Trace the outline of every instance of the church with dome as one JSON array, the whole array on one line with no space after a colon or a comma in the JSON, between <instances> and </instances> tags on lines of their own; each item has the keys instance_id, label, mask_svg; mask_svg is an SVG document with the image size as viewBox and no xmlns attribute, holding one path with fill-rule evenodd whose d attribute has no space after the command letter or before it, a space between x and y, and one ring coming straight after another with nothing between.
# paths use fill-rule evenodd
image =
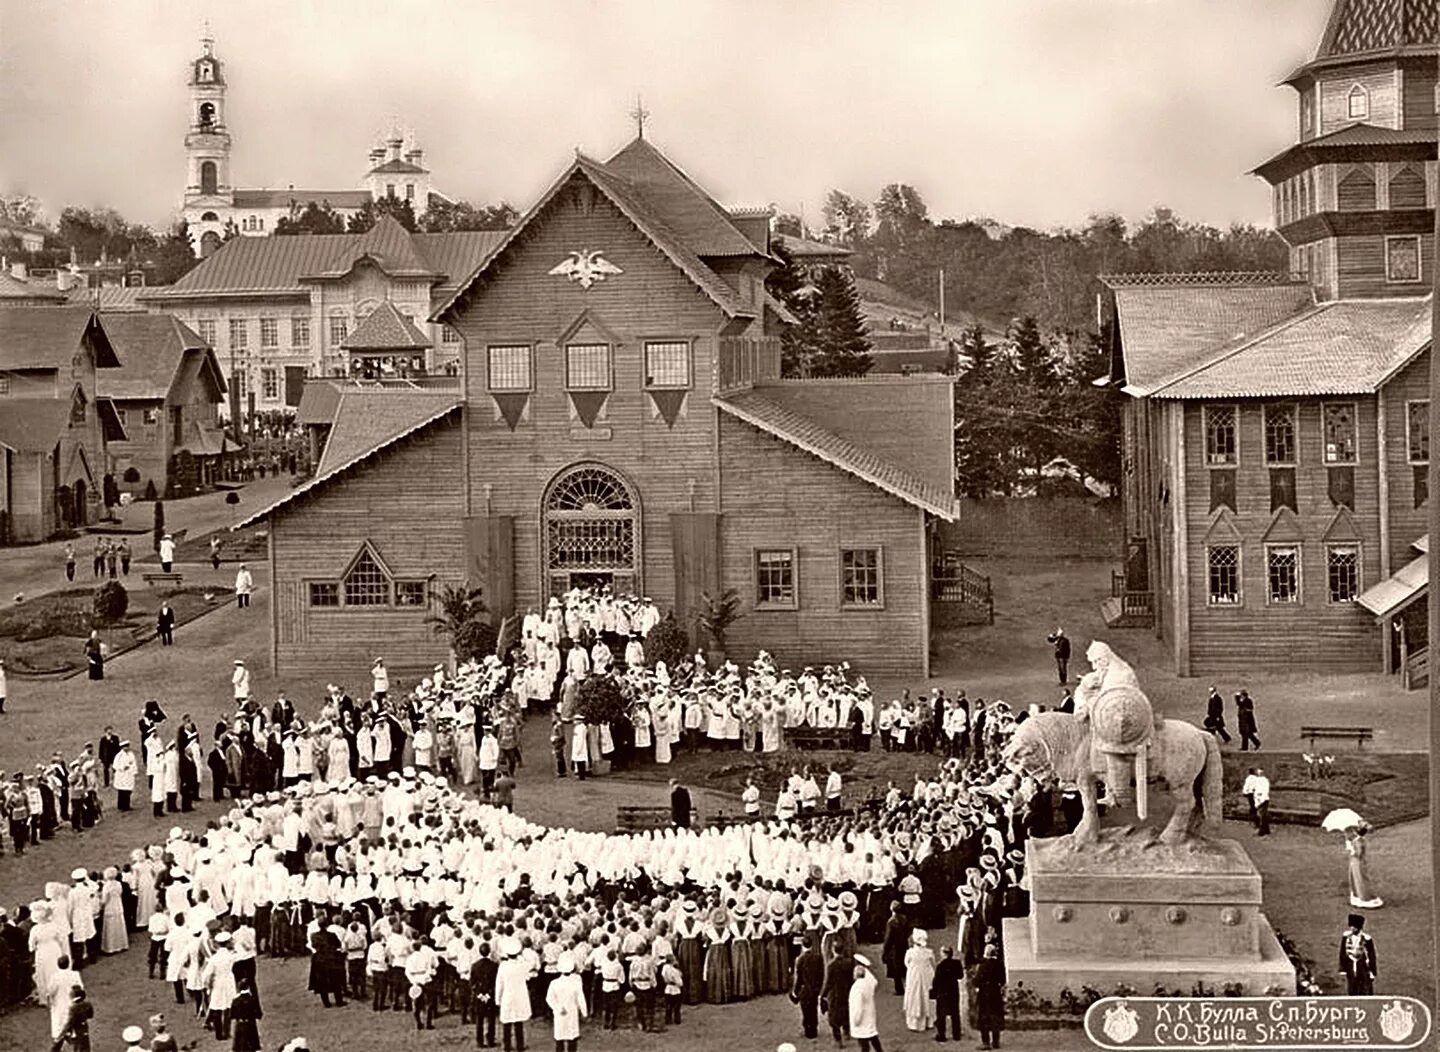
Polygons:
<instances>
[{"instance_id":1,"label":"church with dome","mask_svg":"<svg viewBox=\"0 0 1440 1052\"><path fill-rule=\"evenodd\" d=\"M232 136L226 120L227 84L224 65L215 54L213 38L203 38L203 53L189 65L190 113L186 138L187 176L182 209L197 255L207 257L218 248L231 228L243 236L258 237L272 235L279 220L300 213L311 203L330 207L347 220L372 200L388 197L409 201L418 220L436 199L449 200L433 188L422 150L395 129L369 152L367 169L358 187L346 189L236 188L231 177Z\"/></svg>"}]
</instances>

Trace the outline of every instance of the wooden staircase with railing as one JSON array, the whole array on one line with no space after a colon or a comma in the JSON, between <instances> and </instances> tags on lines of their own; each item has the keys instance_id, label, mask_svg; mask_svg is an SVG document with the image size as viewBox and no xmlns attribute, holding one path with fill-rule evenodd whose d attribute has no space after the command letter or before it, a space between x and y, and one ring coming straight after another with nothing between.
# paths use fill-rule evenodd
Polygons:
<instances>
[{"instance_id":1,"label":"wooden staircase with railing","mask_svg":"<svg viewBox=\"0 0 1440 1052\"><path fill-rule=\"evenodd\" d=\"M1111 595L1100 603L1102 616L1108 628L1153 628L1155 621L1154 596L1149 584L1147 543L1144 538L1129 538L1124 569L1111 571Z\"/></svg>"},{"instance_id":2,"label":"wooden staircase with railing","mask_svg":"<svg viewBox=\"0 0 1440 1052\"><path fill-rule=\"evenodd\" d=\"M947 553L931 577L932 620L938 626L993 624L994 618L993 588L989 577L960 562L954 555Z\"/></svg>"},{"instance_id":3,"label":"wooden staircase with railing","mask_svg":"<svg viewBox=\"0 0 1440 1052\"><path fill-rule=\"evenodd\" d=\"M1427 687L1429 675L1428 666L1428 646L1416 649L1405 656L1404 665L1402 671L1402 680L1405 690L1413 690Z\"/></svg>"}]
</instances>

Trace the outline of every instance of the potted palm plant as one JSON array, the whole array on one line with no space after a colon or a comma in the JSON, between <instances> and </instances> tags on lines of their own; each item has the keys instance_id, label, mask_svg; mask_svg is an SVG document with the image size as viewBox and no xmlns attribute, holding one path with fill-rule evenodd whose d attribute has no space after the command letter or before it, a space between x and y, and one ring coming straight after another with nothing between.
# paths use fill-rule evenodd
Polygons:
<instances>
[{"instance_id":1,"label":"potted palm plant","mask_svg":"<svg viewBox=\"0 0 1440 1052\"><path fill-rule=\"evenodd\" d=\"M457 663L495 653L496 631L489 621L482 589L446 585L435 597L439 612L425 618L435 634L447 638L450 646L450 665L452 672Z\"/></svg>"},{"instance_id":2,"label":"potted palm plant","mask_svg":"<svg viewBox=\"0 0 1440 1052\"><path fill-rule=\"evenodd\" d=\"M695 615L696 622L708 638L710 645L707 649L707 662L712 669L726 662L726 637L729 628L742 616L740 612L741 599L738 591L731 587L718 596L713 596L708 592L702 593L700 610Z\"/></svg>"}]
</instances>

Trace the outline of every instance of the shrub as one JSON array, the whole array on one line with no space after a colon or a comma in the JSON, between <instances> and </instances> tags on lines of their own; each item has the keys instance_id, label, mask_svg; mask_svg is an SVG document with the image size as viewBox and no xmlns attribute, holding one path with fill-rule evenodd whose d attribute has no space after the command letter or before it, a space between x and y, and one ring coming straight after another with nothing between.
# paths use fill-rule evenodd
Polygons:
<instances>
[{"instance_id":1,"label":"shrub","mask_svg":"<svg viewBox=\"0 0 1440 1052\"><path fill-rule=\"evenodd\" d=\"M497 630L485 620L475 619L461 624L454 633L452 644L459 661L478 660L494 654L497 641Z\"/></svg>"},{"instance_id":2,"label":"shrub","mask_svg":"<svg viewBox=\"0 0 1440 1052\"><path fill-rule=\"evenodd\" d=\"M125 470L122 476L123 480L129 484L139 483L141 476L137 468L132 465Z\"/></svg>"},{"instance_id":3,"label":"shrub","mask_svg":"<svg viewBox=\"0 0 1440 1052\"><path fill-rule=\"evenodd\" d=\"M225 503L228 505L238 505L240 502L240 498L237 492L232 490L228 492L225 498Z\"/></svg>"},{"instance_id":4,"label":"shrub","mask_svg":"<svg viewBox=\"0 0 1440 1052\"><path fill-rule=\"evenodd\" d=\"M145 500L155 500L152 535L152 543L154 550L158 552L161 540L165 532L165 514L163 502L155 499L154 483L152 479L146 486Z\"/></svg>"},{"instance_id":5,"label":"shrub","mask_svg":"<svg viewBox=\"0 0 1440 1052\"><path fill-rule=\"evenodd\" d=\"M154 501L158 500L158 493L153 479L149 479L146 483L142 497L146 501Z\"/></svg>"},{"instance_id":6,"label":"shrub","mask_svg":"<svg viewBox=\"0 0 1440 1052\"><path fill-rule=\"evenodd\" d=\"M577 702L579 713L587 724L595 725L615 723L627 718L626 706L618 683L609 675L592 675L585 678L580 685Z\"/></svg>"},{"instance_id":7,"label":"shrub","mask_svg":"<svg viewBox=\"0 0 1440 1052\"><path fill-rule=\"evenodd\" d=\"M679 664L690 655L690 643L687 633L679 625L672 612L652 628L644 640L644 648L647 664L653 667L662 660L670 670L676 669Z\"/></svg>"},{"instance_id":8,"label":"shrub","mask_svg":"<svg viewBox=\"0 0 1440 1052\"><path fill-rule=\"evenodd\" d=\"M93 601L93 609L96 621L102 624L112 624L123 619L128 609L128 593L120 581L107 581L96 592Z\"/></svg>"}]
</instances>

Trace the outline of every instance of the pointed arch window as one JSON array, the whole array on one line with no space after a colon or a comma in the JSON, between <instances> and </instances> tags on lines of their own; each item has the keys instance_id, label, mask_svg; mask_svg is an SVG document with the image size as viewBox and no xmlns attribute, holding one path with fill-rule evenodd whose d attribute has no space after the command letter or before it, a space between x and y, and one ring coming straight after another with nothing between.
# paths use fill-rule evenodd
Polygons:
<instances>
[{"instance_id":1,"label":"pointed arch window","mask_svg":"<svg viewBox=\"0 0 1440 1052\"><path fill-rule=\"evenodd\" d=\"M1368 92L1361 86L1357 84L1351 88L1347 98L1347 108L1349 120L1365 120L1369 115L1369 101Z\"/></svg>"},{"instance_id":2,"label":"pointed arch window","mask_svg":"<svg viewBox=\"0 0 1440 1052\"><path fill-rule=\"evenodd\" d=\"M368 549L364 548L352 563L342 582L346 606L365 606L388 605L390 601L390 578Z\"/></svg>"}]
</instances>

